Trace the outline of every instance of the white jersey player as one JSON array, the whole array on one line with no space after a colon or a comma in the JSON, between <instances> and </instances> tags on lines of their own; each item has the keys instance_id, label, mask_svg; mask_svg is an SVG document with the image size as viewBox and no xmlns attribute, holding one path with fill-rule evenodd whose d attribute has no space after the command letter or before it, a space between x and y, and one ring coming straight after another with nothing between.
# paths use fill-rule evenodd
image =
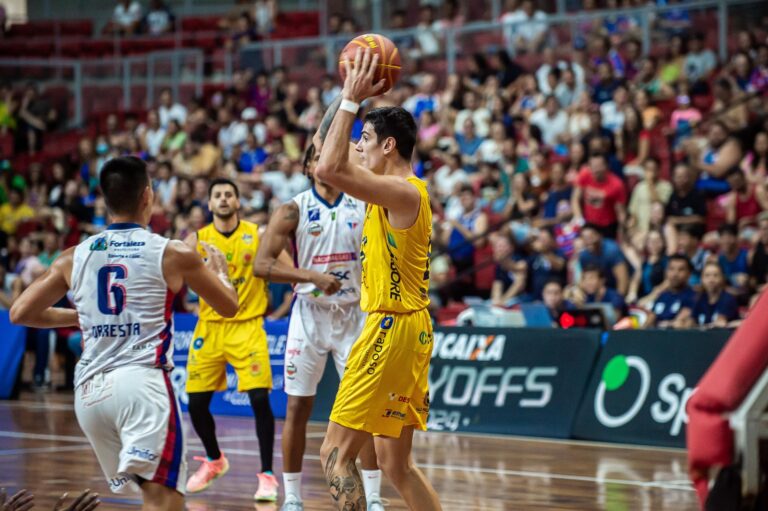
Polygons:
<instances>
[{"instance_id":1,"label":"white jersey player","mask_svg":"<svg viewBox=\"0 0 768 511\"><path fill-rule=\"evenodd\" d=\"M284 481L286 498L282 510L287 511L303 511L301 497L301 474L307 424L312 408L318 385L325 369L327 356L331 355L338 373L341 378L350 351L365 324L365 315L360 308L361 263L359 256L362 231L366 208L366 204L315 180L311 189L301 193L278 209L272 216L257 254L255 268L256 274L270 281L295 283L295 298L288 330L284 373L285 391L289 398L283 436ZM361 454L369 510L383 510L379 496L381 476L372 443ZM309 174L321 142L318 133L305 158L305 168ZM283 263L279 256L286 249L293 252L295 267ZM330 119L338 106L337 102L329 108Z\"/></svg>"},{"instance_id":2,"label":"white jersey player","mask_svg":"<svg viewBox=\"0 0 768 511\"><path fill-rule=\"evenodd\" d=\"M11 311L11 321L39 328L79 326L83 333L84 351L76 370L75 409L78 421L92 446L112 491L118 494L141 488L145 510L182 510L186 478L185 448L179 410L168 375L172 365L172 335L171 306L174 294L186 283L224 316L233 316L237 310L237 295L228 280L226 260L220 251L206 247L210 256L205 265L197 253L179 241L172 241L146 231L154 197L144 162L134 157L122 157L107 161L100 175L100 184L114 222L107 230L62 253L47 273L26 290L14 304ZM73 292L75 310L52 307L69 289Z\"/></svg>"}]
</instances>

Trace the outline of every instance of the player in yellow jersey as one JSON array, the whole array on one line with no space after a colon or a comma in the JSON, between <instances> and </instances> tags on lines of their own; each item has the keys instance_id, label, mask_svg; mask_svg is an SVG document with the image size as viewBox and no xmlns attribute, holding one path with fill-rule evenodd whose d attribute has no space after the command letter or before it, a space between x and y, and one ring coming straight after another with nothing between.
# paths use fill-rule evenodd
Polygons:
<instances>
[{"instance_id":1,"label":"player in yellow jersey","mask_svg":"<svg viewBox=\"0 0 768 511\"><path fill-rule=\"evenodd\" d=\"M215 423L209 408L213 392L227 389L226 367L228 363L234 367L238 380L238 391L247 392L256 420L256 429L262 464L262 472L258 474L259 486L254 498L258 500L276 501L278 484L272 472L275 421L269 402L269 392L273 386L266 334L263 325L263 317L268 304L266 282L254 275L253 265L259 244L258 225L239 219L239 192L237 186L229 179L214 179L210 185L208 206L213 215L213 223L186 238L186 243L206 255L201 243L207 243L222 251L228 263L228 277L238 293L239 305L237 316L226 320L201 299L199 317L190 348L187 369L188 375L186 388L189 398L189 414L195 430L203 443L207 456L194 459L203 462L187 483L187 492L194 493L203 491L229 470L228 460L220 450L215 433Z\"/></svg>"},{"instance_id":2,"label":"player in yellow jersey","mask_svg":"<svg viewBox=\"0 0 768 511\"><path fill-rule=\"evenodd\" d=\"M368 203L360 254L362 273L361 309L369 313L364 329L351 351L338 392L321 452L321 457L330 491L338 510L366 511L366 502L355 459L368 438L373 435L379 465L412 510L431 511L442 509L436 492L412 460L411 449L414 429L425 430L429 406L428 373L433 341L431 321L428 311L429 262L432 216L426 184L414 175L410 165L417 129L413 117L399 106L374 109L366 115L361 138L356 146L362 165L349 162L347 145L360 102L379 93L384 84L371 82L379 58L358 49L353 67L346 60L347 74L342 93L343 99L321 151L315 174L318 179L333 187Z\"/></svg>"}]
</instances>

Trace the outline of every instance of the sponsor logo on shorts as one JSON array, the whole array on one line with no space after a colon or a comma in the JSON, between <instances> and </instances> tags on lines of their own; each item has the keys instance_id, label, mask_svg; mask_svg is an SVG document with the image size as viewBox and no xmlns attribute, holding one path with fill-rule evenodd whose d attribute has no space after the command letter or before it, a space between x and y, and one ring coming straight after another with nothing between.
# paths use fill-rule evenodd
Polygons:
<instances>
[{"instance_id":1,"label":"sponsor logo on shorts","mask_svg":"<svg viewBox=\"0 0 768 511\"><path fill-rule=\"evenodd\" d=\"M386 409L383 414L382 417L388 418L392 418L403 421L405 419L406 415L405 413L390 409Z\"/></svg>"},{"instance_id":2,"label":"sponsor logo on shorts","mask_svg":"<svg viewBox=\"0 0 768 511\"><path fill-rule=\"evenodd\" d=\"M423 406L415 408L415 411L420 414L428 414L430 409L430 401L429 396L430 395L426 394L423 401Z\"/></svg>"},{"instance_id":3,"label":"sponsor logo on shorts","mask_svg":"<svg viewBox=\"0 0 768 511\"><path fill-rule=\"evenodd\" d=\"M301 354L301 349L297 348L291 348L286 350L286 356L289 358L295 356L300 356Z\"/></svg>"},{"instance_id":4,"label":"sponsor logo on shorts","mask_svg":"<svg viewBox=\"0 0 768 511\"><path fill-rule=\"evenodd\" d=\"M290 380L294 380L297 372L297 367L293 362L289 362L285 367L286 378Z\"/></svg>"},{"instance_id":5,"label":"sponsor logo on shorts","mask_svg":"<svg viewBox=\"0 0 768 511\"><path fill-rule=\"evenodd\" d=\"M318 223L313 223L308 226L307 230L308 234L312 235L313 237L317 237L321 234L323 230L322 226Z\"/></svg>"},{"instance_id":6,"label":"sponsor logo on shorts","mask_svg":"<svg viewBox=\"0 0 768 511\"><path fill-rule=\"evenodd\" d=\"M394 320L395 319L391 316L385 316L382 320L380 324L380 328L383 330L388 330L392 327Z\"/></svg>"},{"instance_id":7,"label":"sponsor logo on shorts","mask_svg":"<svg viewBox=\"0 0 768 511\"><path fill-rule=\"evenodd\" d=\"M127 484L130 480L126 477L118 477L116 478L110 478L108 482L111 490L114 491L118 490Z\"/></svg>"},{"instance_id":8,"label":"sponsor logo on shorts","mask_svg":"<svg viewBox=\"0 0 768 511\"><path fill-rule=\"evenodd\" d=\"M261 368L261 364L257 362L252 362L250 366L250 369L251 375L256 376L260 375L262 371Z\"/></svg>"},{"instance_id":9,"label":"sponsor logo on shorts","mask_svg":"<svg viewBox=\"0 0 768 511\"><path fill-rule=\"evenodd\" d=\"M193 348L196 350L198 350L202 348L204 343L204 339L201 337L197 337L193 342Z\"/></svg>"},{"instance_id":10,"label":"sponsor logo on shorts","mask_svg":"<svg viewBox=\"0 0 768 511\"><path fill-rule=\"evenodd\" d=\"M380 330L374 343L372 349L373 353L367 352L371 355L366 360L370 359L366 373L370 375L374 374L379 363L386 339L387 330Z\"/></svg>"},{"instance_id":11,"label":"sponsor logo on shorts","mask_svg":"<svg viewBox=\"0 0 768 511\"><path fill-rule=\"evenodd\" d=\"M134 446L130 446L132 447L127 451L126 455L137 457L146 460L151 461L155 461L158 457L158 455L151 451L147 449L141 449Z\"/></svg>"},{"instance_id":12,"label":"sponsor logo on shorts","mask_svg":"<svg viewBox=\"0 0 768 511\"><path fill-rule=\"evenodd\" d=\"M419 335L419 341L421 345L426 345L432 342L433 335L432 334L425 331L422 331Z\"/></svg>"},{"instance_id":13,"label":"sponsor logo on shorts","mask_svg":"<svg viewBox=\"0 0 768 511\"><path fill-rule=\"evenodd\" d=\"M390 401L396 401L407 404L412 400L408 397L394 393L389 393L388 397Z\"/></svg>"}]
</instances>

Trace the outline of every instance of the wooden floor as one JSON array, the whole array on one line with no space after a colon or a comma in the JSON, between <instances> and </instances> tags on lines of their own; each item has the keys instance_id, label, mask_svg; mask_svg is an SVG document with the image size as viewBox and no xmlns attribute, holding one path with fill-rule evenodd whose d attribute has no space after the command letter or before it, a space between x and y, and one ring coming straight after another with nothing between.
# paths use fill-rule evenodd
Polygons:
<instances>
[{"instance_id":1,"label":"wooden floor","mask_svg":"<svg viewBox=\"0 0 768 511\"><path fill-rule=\"evenodd\" d=\"M696 510L695 495L686 479L684 453L680 451L585 443L438 433L416 433L415 458L435 487L446 511L555 510L606 510L610 511L647 510ZM138 508L138 499L119 498L109 493L95 458L74 417L71 396L64 394L35 395L26 393L20 402L0 402L0 485L12 493L19 488L28 488L37 495L38 509L50 509L61 492L90 488L102 494L102 511ZM221 446L229 458L233 469L206 492L187 499L187 509L195 511L243 510L278 511L279 505L255 505L251 499L255 489L255 474L260 465L252 420L218 417L217 424ZM332 510L319 470L318 453L325 427L319 424L310 426L304 481L305 510ZM186 425L191 468L197 467L190 457L202 454L201 445L187 421ZM387 510L406 510L405 505L385 480L383 494L390 501ZM279 472L281 467L279 422L275 469Z\"/></svg>"}]
</instances>

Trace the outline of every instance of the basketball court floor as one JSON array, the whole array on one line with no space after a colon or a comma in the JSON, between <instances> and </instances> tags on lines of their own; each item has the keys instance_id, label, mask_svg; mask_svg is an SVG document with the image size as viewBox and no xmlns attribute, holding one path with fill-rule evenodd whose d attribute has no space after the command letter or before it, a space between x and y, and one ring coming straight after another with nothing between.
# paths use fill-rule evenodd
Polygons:
<instances>
[{"instance_id":1,"label":"basketball court floor","mask_svg":"<svg viewBox=\"0 0 768 511\"><path fill-rule=\"evenodd\" d=\"M657 511L662 510L697 511L695 495L687 480L683 450L646 448L618 445L444 433L416 433L414 456L436 488L446 511L555 510ZM86 488L100 492L103 510L138 509L139 498L119 498L109 492L95 458L75 419L71 395L38 395L27 393L18 401L0 401L0 486L13 493L20 488L30 489L36 495L37 509L52 509L57 497L67 490L72 495ZM187 499L187 509L191 511L238 510L279 511L279 504L257 504L252 501L260 461L252 419L217 417L217 431L222 449L228 455L232 469L205 492ZM323 424L310 424L305 462L305 510L332 510L320 470L318 454L325 428ZM203 456L203 448L186 421L190 466L195 467L192 456ZM385 480L382 493L389 501L388 510L406 510L406 506ZM282 463L280 448L282 423L278 421L275 466L279 476Z\"/></svg>"}]
</instances>

